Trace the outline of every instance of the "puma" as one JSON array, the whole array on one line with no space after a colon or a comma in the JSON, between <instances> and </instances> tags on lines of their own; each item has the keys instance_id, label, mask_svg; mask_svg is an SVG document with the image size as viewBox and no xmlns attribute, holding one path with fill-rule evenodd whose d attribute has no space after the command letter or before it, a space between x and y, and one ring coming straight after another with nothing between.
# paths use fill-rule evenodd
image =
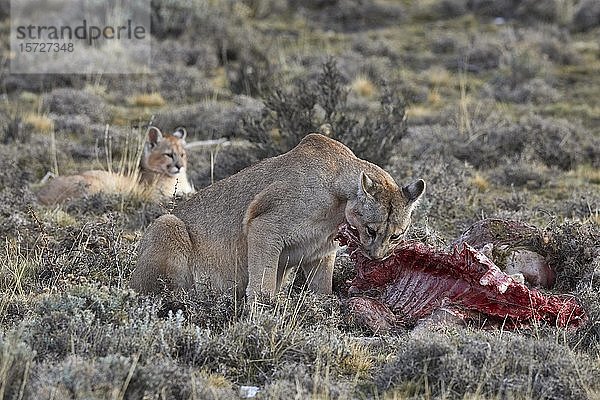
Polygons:
<instances>
[{"instance_id":1,"label":"puma","mask_svg":"<svg viewBox=\"0 0 600 400\"><path fill-rule=\"evenodd\" d=\"M400 188L390 175L378 166L358 158L344 145L323 135L313 133L306 136L295 148L284 154L264 160L205 188L179 203L171 213L161 216L148 227L139 245L139 259L130 279L130 286L139 292L146 293L168 290L194 290L194 283L202 276L208 277L214 287L225 290L234 289L239 299L246 294L251 301L259 292L276 295L291 268L299 266L307 275L309 289L319 293L331 293L333 268L337 245L334 240L340 226L347 223L357 230L364 252L373 259L385 259L401 241L409 225L412 209L425 190L425 181L419 180Z\"/></svg>"},{"instance_id":2,"label":"puma","mask_svg":"<svg viewBox=\"0 0 600 400\"><path fill-rule=\"evenodd\" d=\"M35 193L42 204L50 205L64 202L71 199L88 196L98 192L115 193L126 193L137 189L142 190L150 190L151 197L177 195L195 192L186 175L187 161L185 146L186 129L180 127L172 133L164 135L158 128L151 126L146 133L146 140L137 176L127 176L122 174L99 170L86 171L76 175L60 176L47 182Z\"/></svg>"}]
</instances>

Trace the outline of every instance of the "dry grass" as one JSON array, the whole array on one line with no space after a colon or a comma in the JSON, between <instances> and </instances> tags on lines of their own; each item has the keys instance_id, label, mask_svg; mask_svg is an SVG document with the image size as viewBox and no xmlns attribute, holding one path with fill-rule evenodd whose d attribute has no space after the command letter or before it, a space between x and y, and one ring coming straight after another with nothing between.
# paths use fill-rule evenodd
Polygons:
<instances>
[{"instance_id":1,"label":"dry grass","mask_svg":"<svg viewBox=\"0 0 600 400\"><path fill-rule=\"evenodd\" d=\"M351 90L355 92L359 96L365 98L372 98L377 95L377 89L374 83L368 78L364 76L357 76L351 84Z\"/></svg>"},{"instance_id":2,"label":"dry grass","mask_svg":"<svg viewBox=\"0 0 600 400\"><path fill-rule=\"evenodd\" d=\"M24 115L23 120L24 124L35 130L37 132L46 134L54 131L54 121L46 115L41 114L37 113L28 113Z\"/></svg>"},{"instance_id":3,"label":"dry grass","mask_svg":"<svg viewBox=\"0 0 600 400\"><path fill-rule=\"evenodd\" d=\"M573 19L575 12L575 0L559 0L556 2L557 14L557 22L564 26L568 25Z\"/></svg>"},{"instance_id":4,"label":"dry grass","mask_svg":"<svg viewBox=\"0 0 600 400\"><path fill-rule=\"evenodd\" d=\"M461 134L470 135L472 132L471 118L470 107L472 101L468 91L468 78L466 72L460 70L459 77L459 88L460 94L458 104L456 121L457 121L459 131Z\"/></svg>"},{"instance_id":5,"label":"dry grass","mask_svg":"<svg viewBox=\"0 0 600 400\"><path fill-rule=\"evenodd\" d=\"M108 126L105 133L105 153L107 170L115 177L113 186L106 191L122 195L143 201L150 201L154 199L154 194L151 188L139 184L140 172L139 168L144 150L145 137L135 130L129 132L123 145L120 158L116 164L116 168L113 171L113 158L111 146L112 141L108 135Z\"/></svg>"},{"instance_id":6,"label":"dry grass","mask_svg":"<svg viewBox=\"0 0 600 400\"><path fill-rule=\"evenodd\" d=\"M119 150L120 157L117 161L113 160L113 154L116 149L113 149L112 138L109 133L109 128L107 125L105 131L104 146L105 166L108 177L101 176L102 184L102 192L111 195L118 195L123 203L127 201L151 202L156 200L156 193L154 189L151 185L143 185L139 183L140 175L140 165L144 150L145 138L136 130L131 130L127 135Z\"/></svg>"},{"instance_id":7,"label":"dry grass","mask_svg":"<svg viewBox=\"0 0 600 400\"><path fill-rule=\"evenodd\" d=\"M166 102L160 93L155 92L151 93L139 94L134 96L130 99L130 103L138 107L160 107L165 106Z\"/></svg>"},{"instance_id":8,"label":"dry grass","mask_svg":"<svg viewBox=\"0 0 600 400\"><path fill-rule=\"evenodd\" d=\"M212 86L218 89L223 89L227 88L228 84L229 84L225 68L220 68L216 69L213 74L213 76L210 81L212 85Z\"/></svg>"},{"instance_id":9,"label":"dry grass","mask_svg":"<svg viewBox=\"0 0 600 400\"><path fill-rule=\"evenodd\" d=\"M367 378L370 374L375 364L372 351L368 346L355 343L349 343L347 347L349 352L349 354L342 359L340 365L342 372L357 378Z\"/></svg>"},{"instance_id":10,"label":"dry grass","mask_svg":"<svg viewBox=\"0 0 600 400\"><path fill-rule=\"evenodd\" d=\"M490 184L487 178L481 174L480 173L476 173L470 180L471 184L475 186L476 187L478 191L483 192L489 189L490 185Z\"/></svg>"},{"instance_id":11,"label":"dry grass","mask_svg":"<svg viewBox=\"0 0 600 400\"><path fill-rule=\"evenodd\" d=\"M438 88L432 88L434 89L430 90L427 96L427 103L435 108L443 103L443 99Z\"/></svg>"},{"instance_id":12,"label":"dry grass","mask_svg":"<svg viewBox=\"0 0 600 400\"><path fill-rule=\"evenodd\" d=\"M221 374L215 373L200 372L200 376L208 382L209 386L217 388L232 388L232 383L228 379Z\"/></svg>"},{"instance_id":13,"label":"dry grass","mask_svg":"<svg viewBox=\"0 0 600 400\"><path fill-rule=\"evenodd\" d=\"M573 171L569 174L576 178L581 180L587 183L596 185L600 185L600 168L589 165L580 165Z\"/></svg>"},{"instance_id":14,"label":"dry grass","mask_svg":"<svg viewBox=\"0 0 600 400\"><path fill-rule=\"evenodd\" d=\"M72 215L59 208L55 208L49 209L43 211L41 215L41 219L50 222L50 223L59 227L64 228L74 225L76 222L76 218Z\"/></svg>"},{"instance_id":15,"label":"dry grass","mask_svg":"<svg viewBox=\"0 0 600 400\"><path fill-rule=\"evenodd\" d=\"M414 105L409 107L408 107L406 111L408 118L412 119L427 118L434 117L438 115L438 111L430 106L424 105Z\"/></svg>"},{"instance_id":16,"label":"dry grass","mask_svg":"<svg viewBox=\"0 0 600 400\"><path fill-rule=\"evenodd\" d=\"M9 296L22 295L26 294L26 279L34 275L36 267L41 263L41 251L37 249L31 250L26 249L18 240L6 238L3 245L3 251L0 255L0 289Z\"/></svg>"},{"instance_id":17,"label":"dry grass","mask_svg":"<svg viewBox=\"0 0 600 400\"><path fill-rule=\"evenodd\" d=\"M423 73L429 84L435 87L450 87L454 85L454 81L452 75L446 68L438 66L433 66L427 70Z\"/></svg>"}]
</instances>

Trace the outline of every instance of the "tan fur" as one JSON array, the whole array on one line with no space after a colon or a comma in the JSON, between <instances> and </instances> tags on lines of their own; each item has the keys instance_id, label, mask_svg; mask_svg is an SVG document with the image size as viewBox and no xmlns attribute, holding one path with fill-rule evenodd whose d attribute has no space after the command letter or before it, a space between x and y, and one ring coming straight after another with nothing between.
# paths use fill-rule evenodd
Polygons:
<instances>
[{"instance_id":1,"label":"tan fur","mask_svg":"<svg viewBox=\"0 0 600 400\"><path fill-rule=\"evenodd\" d=\"M189 183L186 172L187 164L187 158L185 148L185 130L180 128L172 134L163 135L158 128L150 127L147 133L147 139L140 165L139 176L127 176L107 171L97 170L86 171L76 175L58 177L49 181L36 191L36 195L41 203L47 205L62 203L70 199L88 196L98 192L113 193L130 193L136 191L149 191L152 197L178 194L193 193L194 189Z\"/></svg>"},{"instance_id":2,"label":"tan fur","mask_svg":"<svg viewBox=\"0 0 600 400\"><path fill-rule=\"evenodd\" d=\"M259 291L273 295L278 291L290 269L299 265L309 278L309 288L320 293L331 293L333 267L337 246L334 239L340 225L349 222L357 229L364 249L372 258L383 258L390 254L409 224L413 205L424 191L424 182L420 180L401 189L389 174L377 166L357 158L345 145L319 134L310 134L296 147L287 153L265 160L199 191L196 195L181 202L171 214L161 216L148 227L139 245L139 259L129 284L139 292L160 292L166 285L169 290L193 290L195 280L206 275L215 287L222 289L235 288L241 298L246 292L252 299ZM367 226L378 233L374 238L368 234Z\"/></svg>"}]
</instances>

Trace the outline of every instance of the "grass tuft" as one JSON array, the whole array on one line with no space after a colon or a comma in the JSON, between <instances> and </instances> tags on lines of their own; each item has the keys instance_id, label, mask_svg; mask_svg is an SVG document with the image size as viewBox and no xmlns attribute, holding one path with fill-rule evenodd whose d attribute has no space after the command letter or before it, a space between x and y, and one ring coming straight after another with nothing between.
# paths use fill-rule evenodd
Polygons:
<instances>
[{"instance_id":1,"label":"grass tuft","mask_svg":"<svg viewBox=\"0 0 600 400\"><path fill-rule=\"evenodd\" d=\"M51 133L54 129L54 121L46 115L42 115L35 113L29 113L23 116L23 120L24 124L33 129L37 132L42 133Z\"/></svg>"},{"instance_id":2,"label":"grass tuft","mask_svg":"<svg viewBox=\"0 0 600 400\"><path fill-rule=\"evenodd\" d=\"M483 192L489 189L490 185L490 184L487 178L481 174L480 173L476 173L471 179L471 183L481 192Z\"/></svg>"},{"instance_id":3,"label":"grass tuft","mask_svg":"<svg viewBox=\"0 0 600 400\"><path fill-rule=\"evenodd\" d=\"M130 101L132 104L138 107L162 107L167 103L160 93L153 92L155 93L150 93L140 94L133 96Z\"/></svg>"},{"instance_id":4,"label":"grass tuft","mask_svg":"<svg viewBox=\"0 0 600 400\"><path fill-rule=\"evenodd\" d=\"M375 85L368 78L363 76L358 76L351 84L351 89L361 97L367 98L371 98L375 96L377 90Z\"/></svg>"}]
</instances>

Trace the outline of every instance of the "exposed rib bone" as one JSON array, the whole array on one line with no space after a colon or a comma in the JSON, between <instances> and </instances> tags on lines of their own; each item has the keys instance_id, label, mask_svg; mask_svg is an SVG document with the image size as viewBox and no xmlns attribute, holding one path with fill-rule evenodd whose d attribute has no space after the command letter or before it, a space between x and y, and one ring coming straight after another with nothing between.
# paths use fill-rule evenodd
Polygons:
<instances>
[{"instance_id":1,"label":"exposed rib bone","mask_svg":"<svg viewBox=\"0 0 600 400\"><path fill-rule=\"evenodd\" d=\"M519 327L542 321L560 327L578 327L588 321L584 311L574 296L548 294L529 288L503 272L485 255L465 242L460 249L456 246L451 253L440 252L421 243L410 243L396 249L393 255L382 261L369 260L360 250L357 240L350 227L346 226L341 229L338 239L342 245L347 245L350 256L356 263L357 275L351 283L349 294L356 297L367 297L372 300L351 300L351 307L366 313L369 309L380 316L372 318L382 323L391 319L381 310L387 308L395 315L395 323L399 325L411 325L442 307L458 310L464 310L467 317L477 313L483 314L490 323L501 324L505 327Z\"/></svg>"}]
</instances>

